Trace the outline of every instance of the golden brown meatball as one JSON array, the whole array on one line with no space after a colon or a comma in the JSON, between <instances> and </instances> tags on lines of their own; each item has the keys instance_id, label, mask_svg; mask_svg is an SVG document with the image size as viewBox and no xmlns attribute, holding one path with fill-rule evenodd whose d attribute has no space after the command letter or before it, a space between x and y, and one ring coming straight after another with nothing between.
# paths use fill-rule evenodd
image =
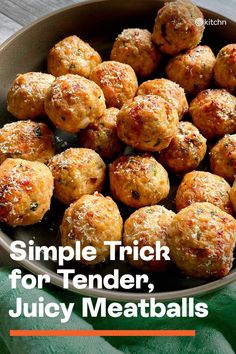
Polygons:
<instances>
[{"instance_id":1,"label":"golden brown meatball","mask_svg":"<svg viewBox=\"0 0 236 354\"><path fill-rule=\"evenodd\" d=\"M95 195L85 195L69 206L69 207L65 212L63 220L60 228L62 245L65 246L75 247L75 242L80 240L81 247L82 249L87 246L92 246L96 248L96 258L92 261L88 261L82 258L81 262L87 265L96 264L105 261L105 259L109 257L109 247L103 243L106 241L120 241L122 237L122 229L123 223L117 206L113 200L109 197L105 197L98 193L93 194Z\"/></svg>"},{"instance_id":2,"label":"golden brown meatball","mask_svg":"<svg viewBox=\"0 0 236 354\"><path fill-rule=\"evenodd\" d=\"M189 1L177 0L178 1L168 2L158 11L154 26L152 38L162 52L167 54L174 55L178 54L179 52L193 48L198 45L202 37L204 29L204 24L203 15L199 8Z\"/></svg>"},{"instance_id":3,"label":"golden brown meatball","mask_svg":"<svg viewBox=\"0 0 236 354\"><path fill-rule=\"evenodd\" d=\"M156 70L160 60L160 55L155 46L152 42L151 38L151 34L148 30L144 29L134 28L130 28L122 31L122 32L116 39L113 46L111 53L111 60L112 60L128 64L133 68L137 75L142 77L146 77L152 74Z\"/></svg>"},{"instance_id":4,"label":"golden brown meatball","mask_svg":"<svg viewBox=\"0 0 236 354\"><path fill-rule=\"evenodd\" d=\"M85 42L75 35L65 38L53 46L50 51L48 57L48 72L56 76L61 76L67 74L77 74L88 78L92 70L102 61L100 56L89 44Z\"/></svg>"},{"instance_id":5,"label":"golden brown meatball","mask_svg":"<svg viewBox=\"0 0 236 354\"><path fill-rule=\"evenodd\" d=\"M228 182L232 183L236 174L236 134L232 135L227 135L223 138L211 149L210 154L210 163L211 171L216 174L225 178Z\"/></svg>"},{"instance_id":6,"label":"golden brown meatball","mask_svg":"<svg viewBox=\"0 0 236 354\"><path fill-rule=\"evenodd\" d=\"M233 206L234 211L236 214L236 183L234 180L234 183L230 191L230 199Z\"/></svg>"},{"instance_id":7,"label":"golden brown meatball","mask_svg":"<svg viewBox=\"0 0 236 354\"><path fill-rule=\"evenodd\" d=\"M217 56L215 65L214 70L214 76L216 81L218 85L230 91L235 92L236 86L236 44L229 44L221 49Z\"/></svg>"},{"instance_id":8,"label":"golden brown meatball","mask_svg":"<svg viewBox=\"0 0 236 354\"><path fill-rule=\"evenodd\" d=\"M228 274L232 266L233 256L233 250L235 246L236 224L236 220L231 216L212 204L204 202L205 203L196 203L181 210L176 216L168 229L167 242L170 249L171 258L182 271L187 275L196 278L208 278L212 277L217 278L222 277Z\"/></svg>"},{"instance_id":9,"label":"golden brown meatball","mask_svg":"<svg viewBox=\"0 0 236 354\"><path fill-rule=\"evenodd\" d=\"M28 161L21 159L6 159L0 166L0 221L8 224L12 226L23 226L35 224L41 220L50 207L50 204L53 191L53 177L47 166L39 162L32 161Z\"/></svg>"},{"instance_id":10,"label":"golden brown meatball","mask_svg":"<svg viewBox=\"0 0 236 354\"><path fill-rule=\"evenodd\" d=\"M162 206L156 205L155 206L147 207L142 208L134 212L125 222L124 227L123 242L125 246L133 246L133 241L137 240L139 249L140 248L145 246L149 246L155 248L156 242L159 241L161 246L166 246L166 237L167 231L175 215L175 213L169 210ZM167 270L170 265L170 261L165 260L163 257L159 260L144 261L140 258L137 260L133 260L133 257L128 255L128 259L132 266L136 267L144 272L163 272Z\"/></svg>"},{"instance_id":11,"label":"golden brown meatball","mask_svg":"<svg viewBox=\"0 0 236 354\"><path fill-rule=\"evenodd\" d=\"M174 81L184 88L185 92L191 95L195 95L201 91L209 87L213 77L213 70L215 62L215 57L211 49L207 46L199 46L189 50L185 54L180 54L170 60L166 68L166 72L167 76L170 80Z\"/></svg>"},{"instance_id":12,"label":"golden brown meatball","mask_svg":"<svg viewBox=\"0 0 236 354\"><path fill-rule=\"evenodd\" d=\"M193 122L204 136L208 139L211 139L224 136L226 134L230 134L236 132L236 98L225 90L223 89L211 89L200 92L192 102L191 102L189 111L192 118Z\"/></svg>"},{"instance_id":13,"label":"golden brown meatball","mask_svg":"<svg viewBox=\"0 0 236 354\"><path fill-rule=\"evenodd\" d=\"M180 122L178 128L178 132L174 136L171 141L168 147L164 149L160 152L160 162L166 166L175 173L184 173L192 170L196 168L204 158L207 149L206 140L200 133L198 129L190 122Z\"/></svg>"},{"instance_id":14,"label":"golden brown meatball","mask_svg":"<svg viewBox=\"0 0 236 354\"><path fill-rule=\"evenodd\" d=\"M68 75L61 76L57 78L48 90L45 101L45 111L52 122L59 128L68 132L79 132L79 130L87 127L89 123L96 121L105 111L106 107L103 93L99 86L87 79L78 75L66 74Z\"/></svg>"},{"instance_id":15,"label":"golden brown meatball","mask_svg":"<svg viewBox=\"0 0 236 354\"><path fill-rule=\"evenodd\" d=\"M19 74L13 82L7 96L7 110L14 116L19 119L34 119L39 116L45 115L44 104L45 97L48 90L50 86L53 82L55 78L52 75L39 72L31 72L23 74Z\"/></svg>"},{"instance_id":16,"label":"golden brown meatball","mask_svg":"<svg viewBox=\"0 0 236 354\"><path fill-rule=\"evenodd\" d=\"M135 96L138 86L137 78L134 71L131 66L126 64L114 61L105 61L97 66L92 72L90 76L90 79L100 86L103 91L106 101L107 107L112 107L121 108L124 103Z\"/></svg>"},{"instance_id":17,"label":"golden brown meatball","mask_svg":"<svg viewBox=\"0 0 236 354\"><path fill-rule=\"evenodd\" d=\"M175 202L177 211L179 211L184 208L194 203L199 202L208 202L218 207L222 210L230 214L233 214L232 205L229 196L230 189L230 185L221 177L211 173L202 171L193 171L186 174L183 179L177 191Z\"/></svg>"},{"instance_id":18,"label":"golden brown meatball","mask_svg":"<svg viewBox=\"0 0 236 354\"><path fill-rule=\"evenodd\" d=\"M155 151L159 151L168 146L170 142L177 130L178 120L179 122L177 111L165 100L161 97L154 95L145 95L141 96L137 96L123 105L118 115L117 124L118 137L125 143L140 150L153 152Z\"/></svg>"},{"instance_id":19,"label":"golden brown meatball","mask_svg":"<svg viewBox=\"0 0 236 354\"><path fill-rule=\"evenodd\" d=\"M89 126L84 130L80 132L79 140L83 147L89 148L94 150L100 154L104 158L111 159L122 153L124 149L124 145L117 135L117 115L120 111L116 108L108 108L105 112L100 118L97 122L89 124Z\"/></svg>"},{"instance_id":20,"label":"golden brown meatball","mask_svg":"<svg viewBox=\"0 0 236 354\"><path fill-rule=\"evenodd\" d=\"M38 161L43 163L47 163L50 158L55 154L54 136L52 132L47 126L46 124L29 121L19 121L4 125L0 130L0 164L7 158L21 158L27 160L34 161Z\"/></svg>"},{"instance_id":21,"label":"golden brown meatball","mask_svg":"<svg viewBox=\"0 0 236 354\"><path fill-rule=\"evenodd\" d=\"M151 156L147 154L142 155L130 155L122 156L114 161L109 167L110 185L111 191L115 198L121 201L125 204L131 207L138 208L143 206L154 205L167 197L170 189L168 175L165 169Z\"/></svg>"},{"instance_id":22,"label":"golden brown meatball","mask_svg":"<svg viewBox=\"0 0 236 354\"><path fill-rule=\"evenodd\" d=\"M164 78L149 80L144 82L140 85L138 90L137 95L156 95L161 97L170 103L177 111L180 119L182 118L184 114L188 111L188 103L185 94L184 89L174 82Z\"/></svg>"},{"instance_id":23,"label":"golden brown meatball","mask_svg":"<svg viewBox=\"0 0 236 354\"><path fill-rule=\"evenodd\" d=\"M83 195L88 194L92 194L96 191L101 191L105 178L105 173L106 165L98 154L94 150L83 148L70 148L59 154L54 156L49 162L49 166L54 178L54 194L59 200L65 204L69 204L78 199Z\"/></svg>"}]
</instances>

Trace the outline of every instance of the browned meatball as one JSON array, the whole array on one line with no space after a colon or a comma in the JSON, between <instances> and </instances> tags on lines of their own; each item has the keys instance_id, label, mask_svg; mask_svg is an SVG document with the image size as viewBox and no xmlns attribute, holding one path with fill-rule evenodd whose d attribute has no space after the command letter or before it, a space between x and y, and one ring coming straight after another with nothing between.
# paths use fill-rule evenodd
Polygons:
<instances>
[{"instance_id":1,"label":"browned meatball","mask_svg":"<svg viewBox=\"0 0 236 354\"><path fill-rule=\"evenodd\" d=\"M151 34L148 30L144 29L134 28L130 28L122 31L122 32L116 39L113 46L111 54L111 60L112 60L128 64L133 68L137 75L142 77L146 77L152 74L156 69L160 60L160 55L155 46L152 42L151 38Z\"/></svg>"},{"instance_id":2,"label":"browned meatball","mask_svg":"<svg viewBox=\"0 0 236 354\"><path fill-rule=\"evenodd\" d=\"M232 203L235 214L236 212L236 183L234 180L234 183L230 191L230 199Z\"/></svg>"},{"instance_id":3,"label":"browned meatball","mask_svg":"<svg viewBox=\"0 0 236 354\"><path fill-rule=\"evenodd\" d=\"M91 73L90 78L92 80L100 86L103 91L106 101L107 107L112 107L121 108L124 103L135 96L138 86L137 79L134 71L130 65L114 61L105 61L97 66Z\"/></svg>"},{"instance_id":4,"label":"browned meatball","mask_svg":"<svg viewBox=\"0 0 236 354\"><path fill-rule=\"evenodd\" d=\"M203 15L199 8L194 5L191 1L178 0L176 1L168 2L158 11L153 32L152 38L162 52L167 54L174 55L178 54L179 52L193 48L199 44L203 35L204 27Z\"/></svg>"},{"instance_id":5,"label":"browned meatball","mask_svg":"<svg viewBox=\"0 0 236 354\"><path fill-rule=\"evenodd\" d=\"M124 149L124 145L117 135L117 115L120 111L116 108L108 108L105 112L103 116L101 116L97 122L92 123L85 129L81 131L79 136L79 140L83 147L92 149L99 153L103 158L107 158L111 159L122 153Z\"/></svg>"},{"instance_id":6,"label":"browned meatball","mask_svg":"<svg viewBox=\"0 0 236 354\"><path fill-rule=\"evenodd\" d=\"M53 191L53 177L47 166L42 163L34 161L28 161L21 159L14 159L8 158L0 166L0 221L8 224L12 226L23 226L35 224L41 220L50 207L50 204Z\"/></svg>"},{"instance_id":7,"label":"browned meatball","mask_svg":"<svg viewBox=\"0 0 236 354\"><path fill-rule=\"evenodd\" d=\"M171 257L178 267L187 275L196 278L211 278L209 277L219 278L228 274L232 266L233 256L233 251L235 246L236 226L236 220L231 216L212 204L204 202L193 204L181 210L175 217L168 230L167 243L170 249Z\"/></svg>"},{"instance_id":8,"label":"browned meatball","mask_svg":"<svg viewBox=\"0 0 236 354\"><path fill-rule=\"evenodd\" d=\"M210 154L210 161L211 171L216 174L224 178L231 183L233 182L236 174L236 134L232 135L227 135L223 138L211 149Z\"/></svg>"},{"instance_id":9,"label":"browned meatball","mask_svg":"<svg viewBox=\"0 0 236 354\"><path fill-rule=\"evenodd\" d=\"M0 130L0 164L7 158L21 158L26 160L37 161L44 163L47 163L50 158L55 154L54 136L52 132L47 126L46 124L29 121L19 121L4 125Z\"/></svg>"},{"instance_id":10,"label":"browned meatball","mask_svg":"<svg viewBox=\"0 0 236 354\"><path fill-rule=\"evenodd\" d=\"M189 112L192 118L193 122L204 136L208 139L214 139L212 138L222 137L226 134L230 134L236 132L236 98L224 89L211 89L200 92L192 102L191 101Z\"/></svg>"},{"instance_id":11,"label":"browned meatball","mask_svg":"<svg viewBox=\"0 0 236 354\"><path fill-rule=\"evenodd\" d=\"M170 187L167 171L151 156L146 154L141 156L135 155L129 155L123 156L115 160L109 167L110 186L113 196L128 206L136 208L149 205L153 205L164 199L168 196Z\"/></svg>"},{"instance_id":12,"label":"browned meatball","mask_svg":"<svg viewBox=\"0 0 236 354\"><path fill-rule=\"evenodd\" d=\"M82 258L81 262L87 265L90 265L105 261L109 256L109 246L103 244L106 241L121 241L122 237L122 232L123 222L116 204L110 197L105 197L96 192L94 195L85 195L70 205L68 209L65 212L63 220L60 228L62 245L65 246L75 247L75 242L80 240L81 247L82 249L87 246L92 246L96 248L96 260L88 261Z\"/></svg>"},{"instance_id":13,"label":"browned meatball","mask_svg":"<svg viewBox=\"0 0 236 354\"><path fill-rule=\"evenodd\" d=\"M48 72L56 76L61 76L67 74L77 74L88 78L92 70L102 61L100 56L89 44L85 42L75 35L65 38L53 46L50 51L48 57Z\"/></svg>"},{"instance_id":14,"label":"browned meatball","mask_svg":"<svg viewBox=\"0 0 236 354\"><path fill-rule=\"evenodd\" d=\"M179 211L184 208L194 203L199 202L208 202L218 207L222 210L230 214L233 214L232 205L229 196L230 189L230 185L221 177L211 173L202 171L193 171L186 174L183 179L177 191L175 202L177 211Z\"/></svg>"},{"instance_id":15,"label":"browned meatball","mask_svg":"<svg viewBox=\"0 0 236 354\"><path fill-rule=\"evenodd\" d=\"M182 118L184 114L188 111L188 104L184 90L184 89L174 82L164 78L149 80L144 82L140 85L138 90L137 95L156 95L161 97L170 103L177 111L180 119Z\"/></svg>"},{"instance_id":16,"label":"browned meatball","mask_svg":"<svg viewBox=\"0 0 236 354\"><path fill-rule=\"evenodd\" d=\"M229 44L221 49L218 54L217 56L215 65L214 70L214 76L216 81L218 85L230 91L235 92L236 86L236 44Z\"/></svg>"},{"instance_id":17,"label":"browned meatball","mask_svg":"<svg viewBox=\"0 0 236 354\"><path fill-rule=\"evenodd\" d=\"M133 247L133 243L136 239L139 242L138 245L139 248L146 246L149 246L155 249L156 242L159 241L161 246L166 246L166 237L167 231L175 215L175 213L169 210L162 206L156 205L155 206L147 207L142 208L134 212L126 221L124 225L124 229L123 242L125 246L129 246ZM128 259L131 265L145 272L163 272L167 270L170 265L170 261L165 260L163 257L159 260L144 261L140 258L137 260L133 260L133 257L128 255Z\"/></svg>"},{"instance_id":18,"label":"browned meatball","mask_svg":"<svg viewBox=\"0 0 236 354\"><path fill-rule=\"evenodd\" d=\"M19 74L13 82L7 96L7 110L14 116L19 119L34 119L40 116L45 115L44 104L46 94L49 88L55 79L52 75L39 72L31 72L23 74Z\"/></svg>"},{"instance_id":19,"label":"browned meatball","mask_svg":"<svg viewBox=\"0 0 236 354\"><path fill-rule=\"evenodd\" d=\"M175 173L184 173L192 170L196 168L204 158L207 149L206 140L200 133L198 129L190 122L180 122L178 128L178 132L174 136L171 141L168 147L164 149L160 152L160 162L167 166L169 169Z\"/></svg>"},{"instance_id":20,"label":"browned meatball","mask_svg":"<svg viewBox=\"0 0 236 354\"><path fill-rule=\"evenodd\" d=\"M105 173L106 165L98 154L94 150L83 148L70 148L55 156L49 161L49 166L54 178L54 194L59 200L65 204L69 204L80 198L83 195L88 194L92 194L96 191L101 191L105 178Z\"/></svg>"},{"instance_id":21,"label":"browned meatball","mask_svg":"<svg viewBox=\"0 0 236 354\"><path fill-rule=\"evenodd\" d=\"M159 151L168 146L170 142L177 130L178 120L179 122L177 111L165 100L161 97L154 95L145 95L143 96L138 96L124 104L118 115L117 125L118 135L123 142L131 146L140 150L153 152L155 151Z\"/></svg>"},{"instance_id":22,"label":"browned meatball","mask_svg":"<svg viewBox=\"0 0 236 354\"><path fill-rule=\"evenodd\" d=\"M215 62L215 57L211 49L207 46L199 46L189 50L185 54L180 54L170 60L166 68L166 72L167 76L170 80L174 81L184 88L185 92L191 95L195 95L201 91L209 87L213 77L213 70Z\"/></svg>"},{"instance_id":23,"label":"browned meatball","mask_svg":"<svg viewBox=\"0 0 236 354\"><path fill-rule=\"evenodd\" d=\"M68 132L75 133L87 127L89 123L96 121L105 111L106 107L103 93L99 86L92 81L78 75L67 74L57 78L48 90L45 101L45 111L52 122L59 128Z\"/></svg>"}]
</instances>

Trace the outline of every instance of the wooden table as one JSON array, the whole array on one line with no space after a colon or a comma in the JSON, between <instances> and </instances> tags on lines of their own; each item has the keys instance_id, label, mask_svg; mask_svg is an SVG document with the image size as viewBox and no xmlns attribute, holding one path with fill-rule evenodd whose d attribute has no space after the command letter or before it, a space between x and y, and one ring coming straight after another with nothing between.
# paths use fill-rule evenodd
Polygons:
<instances>
[{"instance_id":1,"label":"wooden table","mask_svg":"<svg viewBox=\"0 0 236 354\"><path fill-rule=\"evenodd\" d=\"M81 1L71 0L0 0L0 44L13 34L24 26L29 24L38 18L51 12L52 11L62 8L71 4L79 3ZM195 0L196 4L205 8L221 14L235 21L236 19L236 0ZM0 265L4 265L9 264L7 255L0 249ZM112 0L116 2L120 0Z\"/></svg>"}]
</instances>

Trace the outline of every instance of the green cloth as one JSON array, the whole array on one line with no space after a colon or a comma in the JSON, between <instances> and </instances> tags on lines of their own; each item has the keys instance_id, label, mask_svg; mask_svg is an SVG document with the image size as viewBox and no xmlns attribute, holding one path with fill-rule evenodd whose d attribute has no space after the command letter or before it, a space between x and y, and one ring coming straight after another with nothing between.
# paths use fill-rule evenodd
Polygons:
<instances>
[{"instance_id":1,"label":"green cloth","mask_svg":"<svg viewBox=\"0 0 236 354\"><path fill-rule=\"evenodd\" d=\"M198 318L179 319L161 318L116 318L93 318L83 319L80 315L80 306L76 305L81 303L81 296L55 287L51 285L43 290L36 289L26 290L21 287L15 290L11 290L8 276L11 270L7 268L1 268L0 275L0 354L65 354L115 354L121 353L144 354L193 354L233 354L236 350L236 282L215 293L197 299L208 303L209 313L208 317L202 319ZM9 337L9 329L197 329L197 337L108 337L104 338L98 337ZM61 324L58 318L44 318L40 319L20 318L13 319L8 316L8 310L15 307L15 297L22 297L25 302L34 302L39 296L43 296L46 302L72 302L76 303L75 309L69 322Z\"/></svg>"}]
</instances>

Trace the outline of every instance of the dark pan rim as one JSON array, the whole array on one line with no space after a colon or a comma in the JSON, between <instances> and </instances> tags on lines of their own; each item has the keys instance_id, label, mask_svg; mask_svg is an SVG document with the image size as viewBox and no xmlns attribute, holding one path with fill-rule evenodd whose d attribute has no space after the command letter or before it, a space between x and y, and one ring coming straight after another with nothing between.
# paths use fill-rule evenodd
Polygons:
<instances>
[{"instance_id":1,"label":"dark pan rim","mask_svg":"<svg viewBox=\"0 0 236 354\"><path fill-rule=\"evenodd\" d=\"M200 296L217 290L235 281L236 281L236 269L223 278L213 281L209 283L191 288L166 292L154 293L135 293L133 292L127 293L119 291L112 291L104 289L101 290L97 289L92 289L86 288L82 290L79 290L74 287L71 281L69 281L69 290L78 294L94 297L103 297L109 300L124 301L124 302L129 301L135 302L144 299L148 300L151 298L161 301L175 300L183 297ZM0 56L4 49L13 44L16 39L22 34L46 20L59 14L74 8L79 7L93 3L106 2L111 2L111 0L96 0L92 1L86 0L80 3L67 6L41 17L18 31L3 43L0 46ZM20 266L37 275L47 273L51 278L51 283L62 288L63 283L62 278L54 272L44 266L32 261L26 260L18 262ZM0 230L0 246L9 254L11 253L10 246L12 239ZM235 25L234 21L222 15L199 6L205 14L222 19L225 19L230 25Z\"/></svg>"}]
</instances>

